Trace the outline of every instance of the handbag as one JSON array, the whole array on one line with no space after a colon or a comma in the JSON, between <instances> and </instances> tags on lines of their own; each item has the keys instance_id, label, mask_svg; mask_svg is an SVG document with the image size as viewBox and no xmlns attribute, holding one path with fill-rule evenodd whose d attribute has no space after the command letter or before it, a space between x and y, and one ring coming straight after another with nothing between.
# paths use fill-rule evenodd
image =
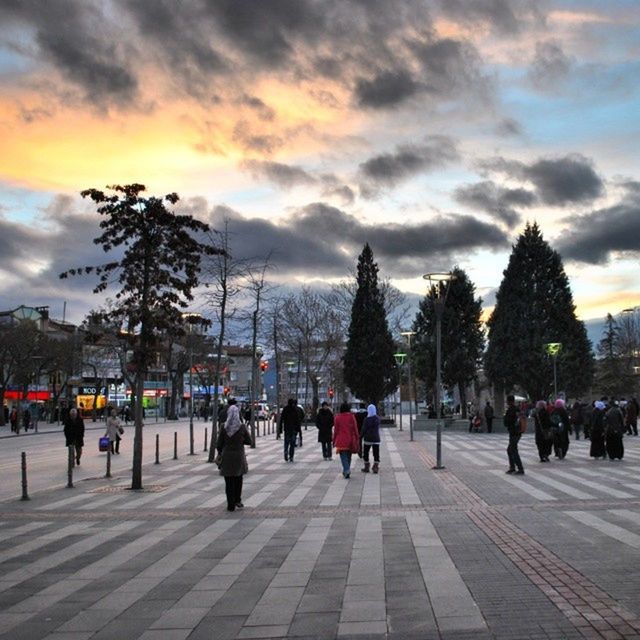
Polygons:
<instances>
[{"instance_id":1,"label":"handbag","mask_svg":"<svg viewBox=\"0 0 640 640\"><path fill-rule=\"evenodd\" d=\"M528 423L526 416L522 415L524 416L520 416L519 421L519 425L520 433L523 434L527 431Z\"/></svg>"},{"instance_id":2,"label":"handbag","mask_svg":"<svg viewBox=\"0 0 640 640\"><path fill-rule=\"evenodd\" d=\"M99 451L101 452L105 452L109 450L110 443L110 439L108 437L104 436L99 438Z\"/></svg>"},{"instance_id":3,"label":"handbag","mask_svg":"<svg viewBox=\"0 0 640 640\"><path fill-rule=\"evenodd\" d=\"M214 464L215 464L219 467L221 466L222 458L221 453L217 453L217 454L214 459Z\"/></svg>"},{"instance_id":4,"label":"handbag","mask_svg":"<svg viewBox=\"0 0 640 640\"><path fill-rule=\"evenodd\" d=\"M118 429L118 433L121 435L125 434L124 433L124 428L121 426L119 426Z\"/></svg>"}]
</instances>

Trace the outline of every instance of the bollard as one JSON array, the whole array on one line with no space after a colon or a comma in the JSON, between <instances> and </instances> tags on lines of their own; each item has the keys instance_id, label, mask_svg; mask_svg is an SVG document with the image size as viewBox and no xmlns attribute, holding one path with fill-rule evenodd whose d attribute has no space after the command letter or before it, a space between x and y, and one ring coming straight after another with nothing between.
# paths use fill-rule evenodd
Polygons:
<instances>
[{"instance_id":1,"label":"bollard","mask_svg":"<svg viewBox=\"0 0 640 640\"><path fill-rule=\"evenodd\" d=\"M22 495L21 500L24 501L30 500L27 489L27 472L26 453L22 451L21 456L22 482Z\"/></svg>"},{"instance_id":2,"label":"bollard","mask_svg":"<svg viewBox=\"0 0 640 640\"><path fill-rule=\"evenodd\" d=\"M74 445L70 445L68 448L68 479L67 488L73 488L73 478L74 456Z\"/></svg>"},{"instance_id":3,"label":"bollard","mask_svg":"<svg viewBox=\"0 0 640 640\"><path fill-rule=\"evenodd\" d=\"M159 455L160 457L159 448L159 434L156 434L155 445L155 464L160 464L160 460Z\"/></svg>"},{"instance_id":4,"label":"bollard","mask_svg":"<svg viewBox=\"0 0 640 640\"><path fill-rule=\"evenodd\" d=\"M112 446L110 441L107 451L106 466L106 471L105 478L111 478L111 446Z\"/></svg>"},{"instance_id":5,"label":"bollard","mask_svg":"<svg viewBox=\"0 0 640 640\"><path fill-rule=\"evenodd\" d=\"M204 432L204 447L203 451L208 451L208 431L207 427L205 427Z\"/></svg>"},{"instance_id":6,"label":"bollard","mask_svg":"<svg viewBox=\"0 0 640 640\"><path fill-rule=\"evenodd\" d=\"M173 459L176 460L178 459L178 449L177 440L178 440L177 436L177 432L174 432L174 454Z\"/></svg>"}]
</instances>

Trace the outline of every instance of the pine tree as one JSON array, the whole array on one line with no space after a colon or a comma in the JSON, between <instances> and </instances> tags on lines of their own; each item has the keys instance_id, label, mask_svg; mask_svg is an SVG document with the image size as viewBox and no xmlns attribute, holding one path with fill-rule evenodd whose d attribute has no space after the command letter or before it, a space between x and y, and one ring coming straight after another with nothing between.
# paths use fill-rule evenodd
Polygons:
<instances>
[{"instance_id":1,"label":"pine tree","mask_svg":"<svg viewBox=\"0 0 640 640\"><path fill-rule=\"evenodd\" d=\"M560 342L563 346L557 358L557 378L558 390L564 390L569 396L577 397L591 386L594 366L590 343L583 323L577 319L570 286L559 254L551 248L543 238L538 225L527 225L514 247L496 297L496 305L489 321L489 343L485 358L487 376L498 388L511 389L518 385L532 400L545 399L553 393L553 362L544 349L546 343Z\"/></svg>"},{"instance_id":2,"label":"pine tree","mask_svg":"<svg viewBox=\"0 0 640 640\"><path fill-rule=\"evenodd\" d=\"M484 338L481 321L482 299L474 297L475 287L463 269L455 268L452 272L455 278L448 285L447 297L442 320L442 378L444 386L452 388L458 385L463 409L466 404L465 389L476 376L478 363L484 349ZM424 381L428 389L435 384L436 358L436 345L435 341L436 323L434 302L435 290L431 289L422 300L412 329L416 332L412 349L413 358L412 362L418 378Z\"/></svg>"},{"instance_id":3,"label":"pine tree","mask_svg":"<svg viewBox=\"0 0 640 640\"><path fill-rule=\"evenodd\" d=\"M357 274L357 289L352 308L347 345L344 357L344 381L353 394L364 401L378 403L396 388L397 371L394 359L394 343L388 325L382 297L378 285L378 267L373 258L372 249L366 243L358 259Z\"/></svg>"},{"instance_id":4,"label":"pine tree","mask_svg":"<svg viewBox=\"0 0 640 640\"><path fill-rule=\"evenodd\" d=\"M610 397L620 397L628 390L630 381L625 373L623 360L619 349L620 331L618 324L609 312L606 317L602 338L598 344L597 349L598 356L596 380L598 393Z\"/></svg>"}]
</instances>

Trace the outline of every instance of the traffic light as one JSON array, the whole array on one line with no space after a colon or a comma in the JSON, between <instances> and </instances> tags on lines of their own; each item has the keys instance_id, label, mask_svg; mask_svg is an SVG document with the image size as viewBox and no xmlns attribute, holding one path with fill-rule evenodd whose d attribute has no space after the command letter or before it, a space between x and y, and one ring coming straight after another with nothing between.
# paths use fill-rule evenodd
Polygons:
<instances>
[{"instance_id":1,"label":"traffic light","mask_svg":"<svg viewBox=\"0 0 640 640\"><path fill-rule=\"evenodd\" d=\"M263 373L267 371L268 367L268 361L261 361L260 366L260 368Z\"/></svg>"},{"instance_id":2,"label":"traffic light","mask_svg":"<svg viewBox=\"0 0 640 640\"><path fill-rule=\"evenodd\" d=\"M225 386L223 390L223 394L226 396L229 395L230 391L230 388Z\"/></svg>"},{"instance_id":3,"label":"traffic light","mask_svg":"<svg viewBox=\"0 0 640 640\"><path fill-rule=\"evenodd\" d=\"M334 395L334 391L333 388L329 388L328 390L328 394L330 399L333 399Z\"/></svg>"}]
</instances>

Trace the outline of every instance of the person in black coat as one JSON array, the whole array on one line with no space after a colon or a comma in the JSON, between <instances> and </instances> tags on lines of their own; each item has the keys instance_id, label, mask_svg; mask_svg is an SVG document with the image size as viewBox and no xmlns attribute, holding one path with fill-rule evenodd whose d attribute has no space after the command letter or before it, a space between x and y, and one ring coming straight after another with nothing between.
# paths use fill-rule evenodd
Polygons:
<instances>
[{"instance_id":1,"label":"person in black coat","mask_svg":"<svg viewBox=\"0 0 640 640\"><path fill-rule=\"evenodd\" d=\"M515 399L513 395L507 395L507 406L503 420L503 423L509 434L509 443L507 448L507 452L509 464L509 468L506 473L522 475L525 473L518 449L518 443L521 437L520 425L518 415L518 411L515 405Z\"/></svg>"},{"instance_id":2,"label":"person in black coat","mask_svg":"<svg viewBox=\"0 0 640 640\"><path fill-rule=\"evenodd\" d=\"M316 417L316 426L318 429L318 442L320 442L322 447L323 459L328 460L332 460L332 431L334 420L333 414L326 401L322 403Z\"/></svg>"},{"instance_id":3,"label":"person in black coat","mask_svg":"<svg viewBox=\"0 0 640 640\"><path fill-rule=\"evenodd\" d=\"M84 437L85 427L83 419L76 408L72 408L65 420L64 425L64 433L67 447L73 446L75 450L75 460L77 465L79 465L84 444Z\"/></svg>"},{"instance_id":4,"label":"person in black coat","mask_svg":"<svg viewBox=\"0 0 640 640\"><path fill-rule=\"evenodd\" d=\"M228 407L227 418L223 428L219 430L216 446L219 457L219 465L220 473L225 479L225 489L227 501L227 511L233 511L243 508L242 497L243 477L248 471L248 466L244 448L246 444L251 444L251 437L246 427L241 421L238 406L234 404Z\"/></svg>"},{"instance_id":5,"label":"person in black coat","mask_svg":"<svg viewBox=\"0 0 640 640\"><path fill-rule=\"evenodd\" d=\"M612 402L611 406L606 412L604 417L605 427L605 434L606 450L607 454L611 460L616 459L622 459L624 455L623 435L625 431L624 416L618 404Z\"/></svg>"},{"instance_id":6,"label":"person in black coat","mask_svg":"<svg viewBox=\"0 0 640 640\"><path fill-rule=\"evenodd\" d=\"M535 441L539 452L540 462L549 462L549 456L551 453L553 441L553 436L552 427L547 409L547 403L543 400L536 402L536 408L533 414L535 429Z\"/></svg>"},{"instance_id":7,"label":"person in black coat","mask_svg":"<svg viewBox=\"0 0 640 640\"><path fill-rule=\"evenodd\" d=\"M295 449L295 440L298 433L301 432L301 424L300 413L293 398L290 398L281 413L279 427L279 431L284 433L284 457L285 461L293 462Z\"/></svg>"},{"instance_id":8,"label":"person in black coat","mask_svg":"<svg viewBox=\"0 0 640 640\"><path fill-rule=\"evenodd\" d=\"M372 470L375 475L379 472L380 454L379 456L380 444L380 421L378 416L376 407L373 403L367 406L367 417L365 417L360 434L363 447L363 452L364 466L361 471L368 473L370 468L369 457L369 453L372 449L374 460Z\"/></svg>"},{"instance_id":9,"label":"person in black coat","mask_svg":"<svg viewBox=\"0 0 640 640\"><path fill-rule=\"evenodd\" d=\"M562 460L566 457L569 446L570 419L565 407L565 401L560 398L555 401L554 409L551 413L550 418L554 432L554 441L553 445L555 456Z\"/></svg>"}]
</instances>

